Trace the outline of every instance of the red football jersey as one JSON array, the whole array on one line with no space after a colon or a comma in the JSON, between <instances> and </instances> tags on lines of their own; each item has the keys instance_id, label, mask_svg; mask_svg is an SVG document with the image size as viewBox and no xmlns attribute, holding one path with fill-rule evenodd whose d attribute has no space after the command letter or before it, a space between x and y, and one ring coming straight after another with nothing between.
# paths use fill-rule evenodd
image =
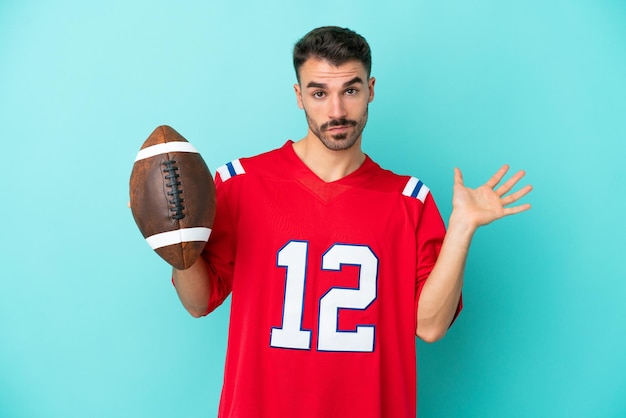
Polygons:
<instances>
[{"instance_id":1,"label":"red football jersey","mask_svg":"<svg viewBox=\"0 0 626 418\"><path fill-rule=\"evenodd\" d=\"M282 148L251 158L236 160L218 169L216 174L217 210L213 231L203 253L211 268L212 292L210 310L216 309L232 291L230 328L219 417L319 418L336 417L347 418L416 417L416 361L415 338L417 303L421 289L437 258L445 233L445 226L427 187L418 178L397 175L380 167L368 157L359 169L338 181L327 183L319 178L297 157L289 140Z\"/></svg>"}]
</instances>

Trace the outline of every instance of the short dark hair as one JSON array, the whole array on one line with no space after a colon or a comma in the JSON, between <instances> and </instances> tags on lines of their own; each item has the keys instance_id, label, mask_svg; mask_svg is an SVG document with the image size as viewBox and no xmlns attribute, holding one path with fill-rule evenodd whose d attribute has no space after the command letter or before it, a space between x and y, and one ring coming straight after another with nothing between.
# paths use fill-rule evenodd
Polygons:
<instances>
[{"instance_id":1,"label":"short dark hair","mask_svg":"<svg viewBox=\"0 0 626 418\"><path fill-rule=\"evenodd\" d=\"M371 69L371 51L367 42L364 37L349 29L335 26L327 26L314 29L308 33L295 44L293 52L293 61L294 67L298 81L300 80L299 69L308 59L313 57L328 61L331 65L339 66L349 61L358 61L362 63L369 79Z\"/></svg>"}]
</instances>

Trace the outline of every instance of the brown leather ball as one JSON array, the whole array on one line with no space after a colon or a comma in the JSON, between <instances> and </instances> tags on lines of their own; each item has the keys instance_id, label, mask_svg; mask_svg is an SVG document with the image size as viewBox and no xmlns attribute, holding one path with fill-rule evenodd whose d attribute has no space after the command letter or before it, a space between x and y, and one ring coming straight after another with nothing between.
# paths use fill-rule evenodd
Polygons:
<instances>
[{"instance_id":1,"label":"brown leather ball","mask_svg":"<svg viewBox=\"0 0 626 418\"><path fill-rule=\"evenodd\" d=\"M182 270L188 268L197 260L209 237L215 216L215 187L212 175L200 154L187 140L171 127L164 125L156 128L143 144L134 163L129 182L130 190L130 205L134 219L142 234L152 249L168 263L177 269Z\"/></svg>"}]
</instances>

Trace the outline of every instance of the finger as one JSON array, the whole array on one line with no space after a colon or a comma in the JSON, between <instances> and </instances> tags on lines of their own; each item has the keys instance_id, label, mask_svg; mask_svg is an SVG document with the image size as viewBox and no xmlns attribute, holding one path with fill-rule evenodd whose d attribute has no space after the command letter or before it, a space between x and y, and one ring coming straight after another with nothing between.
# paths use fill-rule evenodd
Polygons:
<instances>
[{"instance_id":1,"label":"finger","mask_svg":"<svg viewBox=\"0 0 626 418\"><path fill-rule=\"evenodd\" d=\"M503 206L506 206L517 201L532 191L532 186L530 185L526 185L521 189L503 198L502 197L502 202Z\"/></svg>"},{"instance_id":2,"label":"finger","mask_svg":"<svg viewBox=\"0 0 626 418\"><path fill-rule=\"evenodd\" d=\"M509 164L505 164L484 184L487 186L492 189L494 189L496 185L500 182L507 172L509 168Z\"/></svg>"},{"instance_id":3,"label":"finger","mask_svg":"<svg viewBox=\"0 0 626 418\"><path fill-rule=\"evenodd\" d=\"M503 209L504 210L504 216L512 215L515 214L523 212L528 210L532 207L531 206L530 204L525 204L521 205Z\"/></svg>"},{"instance_id":4,"label":"finger","mask_svg":"<svg viewBox=\"0 0 626 418\"><path fill-rule=\"evenodd\" d=\"M454 168L454 184L457 185L463 186L464 185L462 173L460 169L458 168Z\"/></svg>"},{"instance_id":5,"label":"finger","mask_svg":"<svg viewBox=\"0 0 626 418\"><path fill-rule=\"evenodd\" d=\"M495 190L498 195L501 196L505 195L507 193L518 183L520 179L524 177L526 173L522 170L521 170L516 173L496 190Z\"/></svg>"}]
</instances>

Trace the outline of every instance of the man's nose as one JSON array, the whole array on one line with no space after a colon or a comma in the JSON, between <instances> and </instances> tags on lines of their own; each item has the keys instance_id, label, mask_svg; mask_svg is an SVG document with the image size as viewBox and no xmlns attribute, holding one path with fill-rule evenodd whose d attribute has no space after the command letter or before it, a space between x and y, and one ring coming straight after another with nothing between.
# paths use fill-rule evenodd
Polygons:
<instances>
[{"instance_id":1,"label":"man's nose","mask_svg":"<svg viewBox=\"0 0 626 418\"><path fill-rule=\"evenodd\" d=\"M337 119L344 118L347 116L345 104L341 96L334 96L330 101L329 115L328 116L332 119Z\"/></svg>"}]
</instances>

